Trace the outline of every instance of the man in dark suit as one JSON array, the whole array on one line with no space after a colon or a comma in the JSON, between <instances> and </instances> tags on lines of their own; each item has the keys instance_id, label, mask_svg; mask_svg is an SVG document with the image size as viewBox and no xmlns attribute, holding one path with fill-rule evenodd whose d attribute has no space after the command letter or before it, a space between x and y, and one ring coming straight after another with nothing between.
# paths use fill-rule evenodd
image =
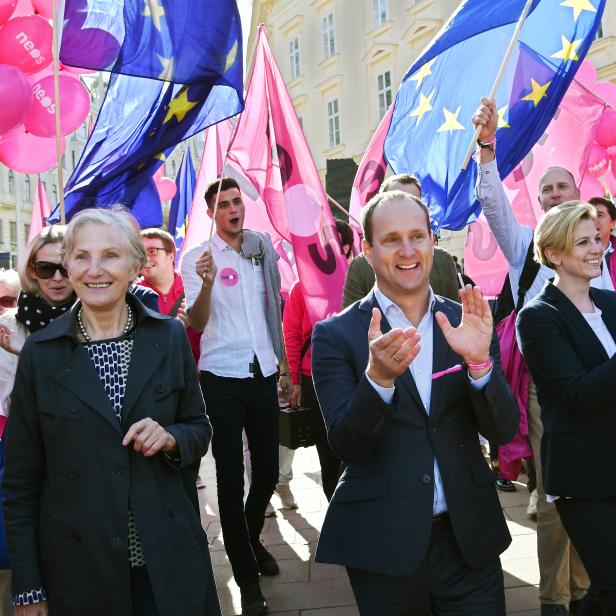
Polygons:
<instances>
[{"instance_id":1,"label":"man in dark suit","mask_svg":"<svg viewBox=\"0 0 616 616\"><path fill-rule=\"evenodd\" d=\"M317 561L346 565L361 614L413 615L448 614L503 616L505 612L503 577L498 555L511 543L494 486L494 478L481 453L477 432L500 444L509 441L517 431L518 409L500 369L490 310L479 290L468 287L461 292L463 306L433 294L429 284L433 247L428 210L419 199L397 190L378 195L365 207L363 249L376 274L376 286L369 295L340 314L315 325L313 337L313 377L332 449L346 464L327 513L317 551Z\"/></svg>"}]
</instances>

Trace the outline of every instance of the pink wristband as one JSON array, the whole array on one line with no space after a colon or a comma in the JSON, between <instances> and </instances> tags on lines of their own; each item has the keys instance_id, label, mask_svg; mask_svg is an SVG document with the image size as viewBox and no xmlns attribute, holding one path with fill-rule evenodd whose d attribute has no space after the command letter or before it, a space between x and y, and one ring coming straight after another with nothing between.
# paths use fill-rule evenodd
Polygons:
<instances>
[{"instance_id":1,"label":"pink wristband","mask_svg":"<svg viewBox=\"0 0 616 616\"><path fill-rule=\"evenodd\" d=\"M488 356L487 360L485 362L477 364L469 363L467 361L466 365L469 370L476 371L480 371L491 367L492 365L492 361L491 357Z\"/></svg>"}]
</instances>

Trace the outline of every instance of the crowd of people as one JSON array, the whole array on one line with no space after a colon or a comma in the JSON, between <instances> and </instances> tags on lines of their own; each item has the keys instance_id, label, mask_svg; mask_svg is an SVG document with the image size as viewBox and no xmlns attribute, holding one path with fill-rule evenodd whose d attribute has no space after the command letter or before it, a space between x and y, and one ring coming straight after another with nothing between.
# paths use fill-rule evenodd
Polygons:
<instances>
[{"instance_id":1,"label":"crowd of people","mask_svg":"<svg viewBox=\"0 0 616 616\"><path fill-rule=\"evenodd\" d=\"M363 209L361 254L352 259L354 239L350 226L338 220L339 251L350 261L339 314L315 323L310 320L301 281L282 296L277 254L267 233L244 228L245 207L237 181L223 177L208 186L204 198L216 232L184 254L178 271L174 238L162 229L142 229L126 209L89 209L75 215L67 226L48 226L30 243L17 271L0 271L0 405L8 422L3 437L3 519L8 561L0 572L0 613L15 616L220 615L207 538L201 524L197 489L214 489L199 478L199 464L211 444L224 546L240 593L243 616L259 616L268 610L259 579L279 574L280 566L260 538L273 493L289 509L297 506L291 488L293 451L279 445L280 400L309 409L328 505L315 560L345 566L360 614L504 616L506 603L500 555L511 541L496 491L516 489L499 471L499 448L513 439L525 419L534 460L526 460L536 500L541 616L616 616L616 496L610 454L616 428L612 383L616 383L616 261L613 257L616 206L603 195L582 203L572 173L556 166L544 171L537 198L545 214L534 231L517 224L499 178L495 153L498 116L493 102L483 99L472 120L479 127L477 195L492 231L507 260L518 352L530 370L530 384L521 395L504 374L492 308L449 253L437 247L418 179L407 173L390 177ZM490 465L481 447L490 442Z\"/></svg>"}]
</instances>

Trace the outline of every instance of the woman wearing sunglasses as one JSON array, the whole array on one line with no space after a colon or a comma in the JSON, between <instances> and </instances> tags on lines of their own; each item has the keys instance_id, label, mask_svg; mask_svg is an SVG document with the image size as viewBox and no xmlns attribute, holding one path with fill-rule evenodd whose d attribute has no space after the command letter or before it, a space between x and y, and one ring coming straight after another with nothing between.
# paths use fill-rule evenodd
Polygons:
<instances>
[{"instance_id":1,"label":"woman wearing sunglasses","mask_svg":"<svg viewBox=\"0 0 616 616\"><path fill-rule=\"evenodd\" d=\"M67 311L76 299L66 271L61 263L62 243L66 227L56 225L43 228L37 237L31 241L19 266L19 273L22 289L17 301L17 311L9 317L4 318L0 327L0 347L18 356L27 336L31 333L43 328Z\"/></svg>"},{"instance_id":2,"label":"woman wearing sunglasses","mask_svg":"<svg viewBox=\"0 0 616 616\"><path fill-rule=\"evenodd\" d=\"M63 263L78 299L66 314L28 338L20 356L7 429L4 513L8 550L13 570L13 590L17 616L177 616L220 616L207 542L196 506L195 467L208 450L211 432L190 347L182 323L148 309L128 289L147 259L135 220L124 210L86 209L72 218L64 237Z\"/></svg>"}]
</instances>

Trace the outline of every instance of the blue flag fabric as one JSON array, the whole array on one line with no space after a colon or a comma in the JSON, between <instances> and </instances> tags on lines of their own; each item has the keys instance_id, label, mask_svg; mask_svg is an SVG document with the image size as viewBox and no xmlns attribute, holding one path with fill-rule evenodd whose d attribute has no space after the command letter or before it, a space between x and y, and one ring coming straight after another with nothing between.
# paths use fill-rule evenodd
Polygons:
<instances>
[{"instance_id":1,"label":"blue flag fabric","mask_svg":"<svg viewBox=\"0 0 616 616\"><path fill-rule=\"evenodd\" d=\"M465 0L421 56L414 63L405 76L397 94L391 124L385 143L385 157L395 173L412 173L418 177L432 216L434 228L461 229L481 212L474 193L478 170L472 161L463 173L461 166L474 132L471 117L482 96L488 96L526 0L498 2L491 0ZM496 96L496 104L500 117L497 135L497 157L500 176L505 177L517 166L543 134L594 38L607 0L535 0Z\"/></svg>"},{"instance_id":2,"label":"blue flag fabric","mask_svg":"<svg viewBox=\"0 0 616 616\"><path fill-rule=\"evenodd\" d=\"M152 176L176 144L202 130L240 112L243 108L243 69L241 29L235 0L201 0L197 3L165 2L165 23L170 31L177 32L172 26L174 19L186 19L186 14L197 23L202 23L204 14L208 16L207 24L199 35L204 42L211 36L221 44L209 67L203 61L203 46L195 45L199 52L195 59L191 82L183 84L113 73L95 125L78 164L67 182L65 192L65 206L67 221L79 210L91 207L109 207L120 204L129 208L142 226L160 226L162 222L161 206ZM107 10L113 16L117 2L110 0L88 0L88 6ZM141 0L139 19L152 20L154 0L144 2L149 8L145 11ZM136 45L146 26L141 29L126 30L125 46L129 38L136 37ZM148 55L154 58L158 56L154 48L142 50L140 57L146 67ZM57 208L48 219L52 222L59 221L59 212ZM223 66L220 62L220 51L226 59ZM123 4L125 14L130 2L125 0ZM84 62L80 65L95 68L90 62ZM68 0L69 7L77 0ZM173 55L171 64L177 67Z\"/></svg>"},{"instance_id":3,"label":"blue flag fabric","mask_svg":"<svg viewBox=\"0 0 616 616\"><path fill-rule=\"evenodd\" d=\"M60 55L61 62L72 66L164 80L184 84L215 80L226 71L242 53L239 14L234 0L66 0Z\"/></svg>"},{"instance_id":4,"label":"blue flag fabric","mask_svg":"<svg viewBox=\"0 0 616 616\"><path fill-rule=\"evenodd\" d=\"M188 217L191 209L196 182L196 176L189 148L185 152L179 171L175 180L177 189L176 193L171 202L168 221L168 230L170 234L174 236L176 248L176 263L178 262L182 246L184 241Z\"/></svg>"}]
</instances>

